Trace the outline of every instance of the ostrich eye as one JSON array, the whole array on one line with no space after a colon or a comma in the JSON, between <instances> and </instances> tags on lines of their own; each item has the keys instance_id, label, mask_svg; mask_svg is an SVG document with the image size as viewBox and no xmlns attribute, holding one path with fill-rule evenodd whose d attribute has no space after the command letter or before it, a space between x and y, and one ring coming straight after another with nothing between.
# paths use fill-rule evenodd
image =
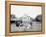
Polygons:
<instances>
[{"instance_id":1,"label":"ostrich eye","mask_svg":"<svg viewBox=\"0 0 46 37\"><path fill-rule=\"evenodd\" d=\"M32 23L29 24L32 26Z\"/></svg>"}]
</instances>

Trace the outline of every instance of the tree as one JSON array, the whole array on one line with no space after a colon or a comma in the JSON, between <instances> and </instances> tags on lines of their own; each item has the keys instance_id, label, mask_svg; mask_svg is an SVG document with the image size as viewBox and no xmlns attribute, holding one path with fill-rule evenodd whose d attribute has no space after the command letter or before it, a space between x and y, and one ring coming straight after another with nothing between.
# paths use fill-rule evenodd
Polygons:
<instances>
[{"instance_id":1,"label":"tree","mask_svg":"<svg viewBox=\"0 0 46 37\"><path fill-rule=\"evenodd\" d=\"M42 22L42 15L39 15L34 19L38 22Z\"/></svg>"}]
</instances>

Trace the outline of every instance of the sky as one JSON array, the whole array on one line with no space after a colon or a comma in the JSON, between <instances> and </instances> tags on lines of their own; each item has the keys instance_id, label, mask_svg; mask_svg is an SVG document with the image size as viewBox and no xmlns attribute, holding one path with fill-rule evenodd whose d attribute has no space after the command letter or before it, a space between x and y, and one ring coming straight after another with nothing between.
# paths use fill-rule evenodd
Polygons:
<instances>
[{"instance_id":1,"label":"sky","mask_svg":"<svg viewBox=\"0 0 46 37\"><path fill-rule=\"evenodd\" d=\"M39 6L23 6L15 5L11 5L11 14L13 14L17 17L21 17L25 15L27 15L33 18L34 18L38 15L41 14L41 7Z\"/></svg>"}]
</instances>

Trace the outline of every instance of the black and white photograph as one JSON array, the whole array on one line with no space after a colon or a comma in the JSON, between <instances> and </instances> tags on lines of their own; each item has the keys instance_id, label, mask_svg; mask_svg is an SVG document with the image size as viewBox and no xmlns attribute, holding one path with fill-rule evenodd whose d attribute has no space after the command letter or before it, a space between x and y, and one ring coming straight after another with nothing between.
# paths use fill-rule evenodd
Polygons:
<instances>
[{"instance_id":1,"label":"black and white photograph","mask_svg":"<svg viewBox=\"0 0 46 37\"><path fill-rule=\"evenodd\" d=\"M39 6L25 6L15 5L11 5L11 12L10 19L11 17L10 22L11 26L10 24L11 29L10 27L11 32L41 32L42 28L41 30L42 26L42 20L41 7Z\"/></svg>"}]
</instances>

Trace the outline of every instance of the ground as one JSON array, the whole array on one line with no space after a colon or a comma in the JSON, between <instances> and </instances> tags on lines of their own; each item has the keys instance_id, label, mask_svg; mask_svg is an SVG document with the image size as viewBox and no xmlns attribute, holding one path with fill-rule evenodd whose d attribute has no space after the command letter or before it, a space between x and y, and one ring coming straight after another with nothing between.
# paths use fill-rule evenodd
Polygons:
<instances>
[{"instance_id":1,"label":"ground","mask_svg":"<svg viewBox=\"0 0 46 37\"><path fill-rule=\"evenodd\" d=\"M16 24L11 24L11 32L22 31L41 31L41 23L37 22L33 22L32 26L27 27L25 26L19 27L21 26L17 27L16 28Z\"/></svg>"}]
</instances>

